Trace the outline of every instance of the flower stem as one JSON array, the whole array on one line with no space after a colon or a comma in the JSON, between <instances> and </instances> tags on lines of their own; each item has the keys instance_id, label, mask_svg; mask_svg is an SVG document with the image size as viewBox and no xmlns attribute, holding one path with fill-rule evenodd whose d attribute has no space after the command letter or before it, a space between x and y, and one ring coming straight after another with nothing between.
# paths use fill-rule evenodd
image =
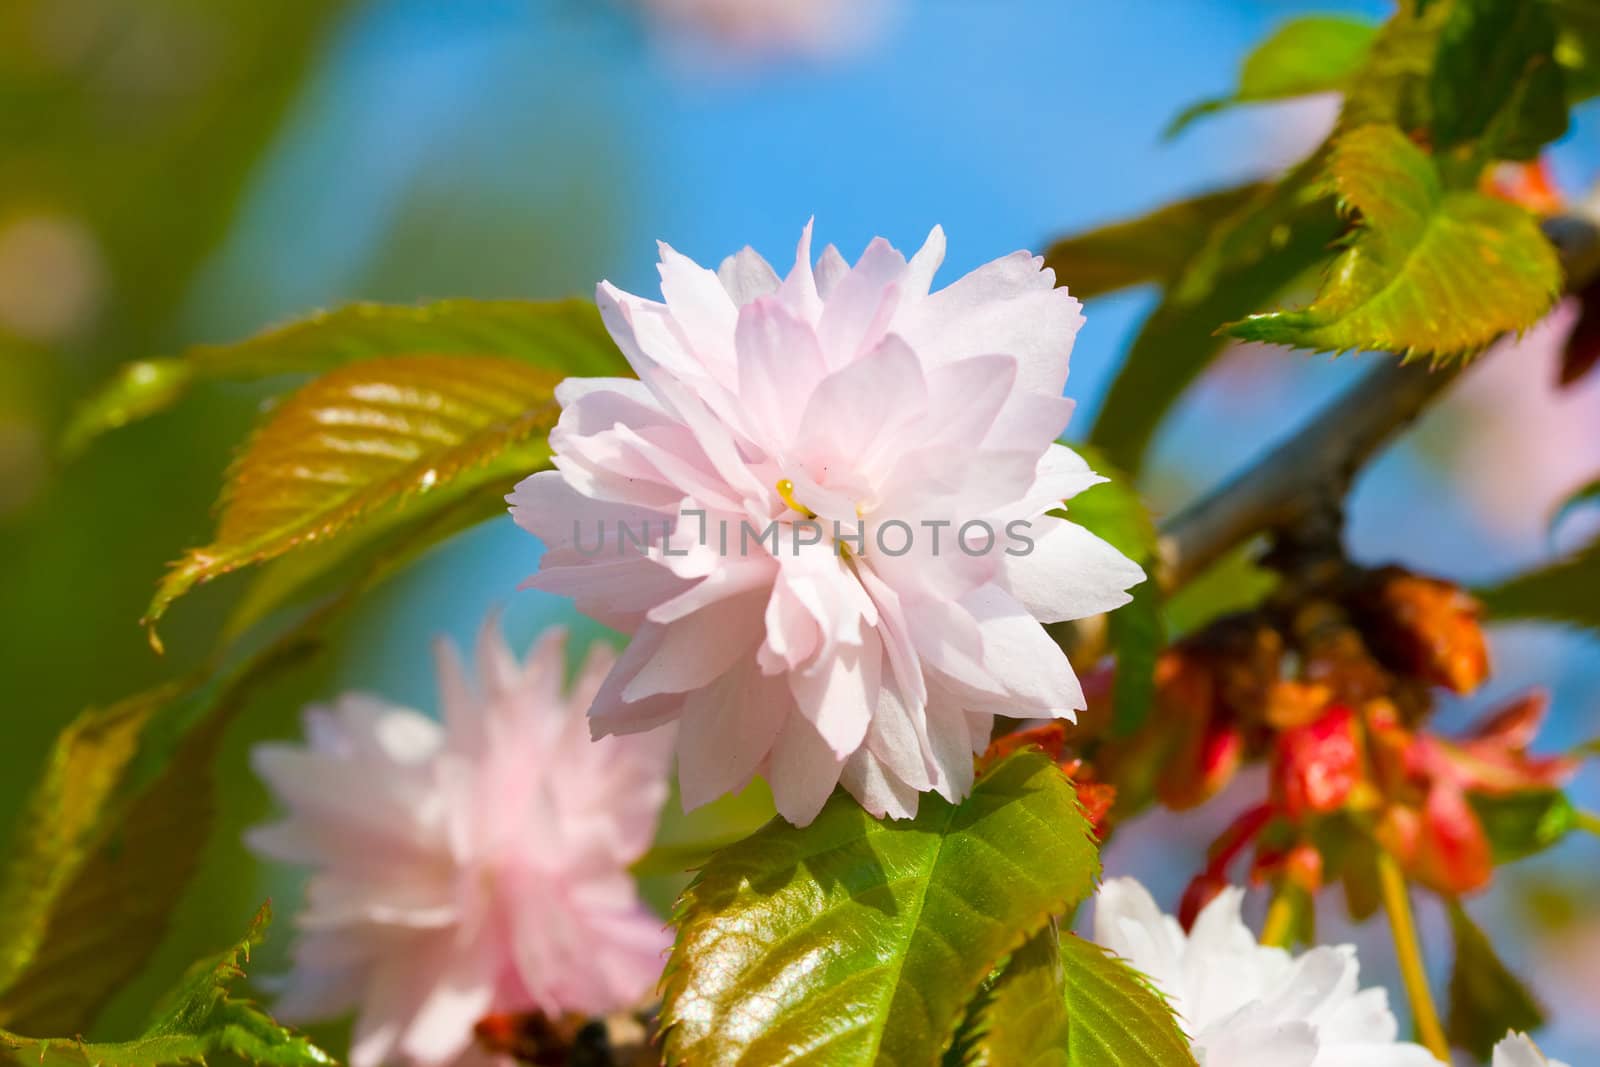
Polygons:
<instances>
[{"instance_id":1,"label":"flower stem","mask_svg":"<svg viewBox=\"0 0 1600 1067\"><path fill-rule=\"evenodd\" d=\"M1580 830L1600 838L1600 813L1580 809L1576 813L1576 827Z\"/></svg>"},{"instance_id":2,"label":"flower stem","mask_svg":"<svg viewBox=\"0 0 1600 1067\"><path fill-rule=\"evenodd\" d=\"M1280 886L1275 892L1270 904L1264 923L1261 938L1261 944L1288 949L1293 933L1295 907L1289 890Z\"/></svg>"},{"instance_id":3,"label":"flower stem","mask_svg":"<svg viewBox=\"0 0 1600 1067\"><path fill-rule=\"evenodd\" d=\"M1383 902L1391 926L1401 975L1412 1009L1417 1029L1422 1042L1438 1060L1448 1063L1450 1059L1448 1045L1429 986L1407 887L1403 874L1391 855L1380 852L1377 858L1377 870Z\"/></svg>"}]
</instances>

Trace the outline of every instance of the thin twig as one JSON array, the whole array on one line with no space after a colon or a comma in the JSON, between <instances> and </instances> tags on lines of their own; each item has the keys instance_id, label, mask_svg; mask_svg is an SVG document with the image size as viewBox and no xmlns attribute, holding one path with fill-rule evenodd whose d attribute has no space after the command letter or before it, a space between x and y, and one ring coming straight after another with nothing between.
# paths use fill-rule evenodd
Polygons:
<instances>
[{"instance_id":1,"label":"thin twig","mask_svg":"<svg viewBox=\"0 0 1600 1067\"><path fill-rule=\"evenodd\" d=\"M1251 537L1268 531L1338 530L1345 494L1360 468L1460 375L1460 363L1436 370L1423 361L1404 363L1390 356L1310 421L1211 492L1178 513L1162 526L1162 582L1168 589L1179 587ZM1544 230L1560 251L1569 292L1581 287L1600 273L1600 224L1586 214L1548 219Z\"/></svg>"}]
</instances>

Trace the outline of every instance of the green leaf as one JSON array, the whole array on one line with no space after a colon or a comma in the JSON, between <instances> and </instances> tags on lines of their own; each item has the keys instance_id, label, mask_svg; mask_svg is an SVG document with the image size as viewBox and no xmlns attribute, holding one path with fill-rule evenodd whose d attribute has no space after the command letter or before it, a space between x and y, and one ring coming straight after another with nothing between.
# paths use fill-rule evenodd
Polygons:
<instances>
[{"instance_id":1,"label":"green leaf","mask_svg":"<svg viewBox=\"0 0 1600 1067\"><path fill-rule=\"evenodd\" d=\"M0 881L0 1025L13 1023L16 1016L7 1003L39 954L53 915L59 910L62 899L94 854L108 801L116 793L139 746L140 738L153 715L177 696L180 686L164 686L103 709L86 711L66 727L53 746L41 780L22 815Z\"/></svg>"},{"instance_id":2,"label":"green leaf","mask_svg":"<svg viewBox=\"0 0 1600 1067\"><path fill-rule=\"evenodd\" d=\"M1440 36L1431 86L1433 148L1442 153L1471 142L1482 141L1477 159L1534 159L1543 145L1560 137L1569 125L1563 72L1555 57L1557 30L1549 8L1535 0L1453 0Z\"/></svg>"},{"instance_id":3,"label":"green leaf","mask_svg":"<svg viewBox=\"0 0 1600 1067\"><path fill-rule=\"evenodd\" d=\"M1256 608L1277 588L1282 575L1258 563L1263 547L1257 540L1238 547L1170 596L1165 605L1165 623L1170 636L1174 639L1192 632L1224 615Z\"/></svg>"},{"instance_id":4,"label":"green leaf","mask_svg":"<svg viewBox=\"0 0 1600 1067\"><path fill-rule=\"evenodd\" d=\"M1555 54L1565 71L1565 81L1570 102L1575 104L1600 94L1600 9L1590 0L1547 0L1549 9L1555 18L1558 28L1558 36Z\"/></svg>"},{"instance_id":5,"label":"green leaf","mask_svg":"<svg viewBox=\"0 0 1600 1067\"><path fill-rule=\"evenodd\" d=\"M1052 923L1014 954L984 1011L974 1052L967 1062L984 1067L1103 1067L1197 1067L1195 1058L1170 1006L1143 976L1099 946L1072 935L1059 938Z\"/></svg>"},{"instance_id":6,"label":"green leaf","mask_svg":"<svg viewBox=\"0 0 1600 1067\"><path fill-rule=\"evenodd\" d=\"M1071 784L1048 759L1036 753L1019 753L997 764L958 806L924 793L916 819L876 821L843 792L834 795L810 827L796 828L779 819L712 859L679 900L678 937L664 983L665 1062L705 1067L731 1064L916 1065L935 1064L951 1044L968 1005L994 966L1057 913L1090 893L1098 867L1095 849Z\"/></svg>"},{"instance_id":7,"label":"green leaf","mask_svg":"<svg viewBox=\"0 0 1600 1067\"><path fill-rule=\"evenodd\" d=\"M1154 559L1158 545L1158 533L1150 512L1129 479L1103 451L1092 446L1071 446L1096 473L1107 479L1072 497L1065 505L1065 512L1071 521L1084 527L1128 557L1140 563Z\"/></svg>"},{"instance_id":8,"label":"green leaf","mask_svg":"<svg viewBox=\"0 0 1600 1067\"><path fill-rule=\"evenodd\" d=\"M1342 226L1329 200L1305 201L1298 188L1273 189L1265 203L1250 202L1235 220L1222 220L1223 231L1214 237L1215 250L1201 253L1180 282L1169 290L1140 330L1118 370L1092 428L1089 441L1132 478L1139 476L1149 445L1168 410L1226 346L1228 340L1216 332L1217 326L1261 308L1323 259ZM1241 230L1249 230L1249 238L1231 239Z\"/></svg>"},{"instance_id":9,"label":"green leaf","mask_svg":"<svg viewBox=\"0 0 1600 1067\"><path fill-rule=\"evenodd\" d=\"M1154 673L1158 654L1165 643L1161 590L1153 577L1132 589L1133 601L1112 612L1108 620L1108 640L1117 662L1112 700L1114 733L1125 737L1138 728L1151 708L1155 690ZM1066 505L1066 515L1153 573L1158 556L1158 532L1149 511L1135 489L1100 452L1090 447L1079 449L1091 468L1108 480L1076 495Z\"/></svg>"},{"instance_id":10,"label":"green leaf","mask_svg":"<svg viewBox=\"0 0 1600 1067\"><path fill-rule=\"evenodd\" d=\"M297 629L253 657L227 681L206 686L198 679L184 680L99 713L89 713L64 732L51 767L23 825L6 879L3 945L23 945L23 951L6 950L7 976L0 984L0 1026L33 1034L82 1033L163 942L171 912L181 900L214 827L215 759L225 733L260 684L316 647ZM96 725L110 718L117 734L105 740L99 766L85 758L60 759L61 752L82 750L85 724ZM192 714L187 728L173 731L169 724L185 710ZM56 786L64 779L68 789L59 795Z\"/></svg>"},{"instance_id":11,"label":"green leaf","mask_svg":"<svg viewBox=\"0 0 1600 1067\"><path fill-rule=\"evenodd\" d=\"M1443 25L1453 5L1446 3L1423 4L1420 0L1400 0L1395 15L1382 27L1373 42L1361 70L1350 79L1337 127L1341 133L1371 124L1390 124L1409 132L1423 131L1431 122L1431 89L1434 65Z\"/></svg>"},{"instance_id":12,"label":"green leaf","mask_svg":"<svg viewBox=\"0 0 1600 1067\"><path fill-rule=\"evenodd\" d=\"M1578 813L1565 793L1558 789L1521 791L1502 795L1469 794L1469 800L1491 844L1494 865L1499 866L1536 854L1556 845L1578 826Z\"/></svg>"},{"instance_id":13,"label":"green leaf","mask_svg":"<svg viewBox=\"0 0 1600 1067\"><path fill-rule=\"evenodd\" d=\"M1488 939L1457 902L1451 901L1449 910L1456 951L1449 987L1449 1004L1446 1028L1452 1044L1465 1049L1481 1060L1488 1061L1494 1046L1510 1031L1526 1032L1538 1029L1544 1022L1543 1011L1525 986L1498 957Z\"/></svg>"},{"instance_id":14,"label":"green leaf","mask_svg":"<svg viewBox=\"0 0 1600 1067\"><path fill-rule=\"evenodd\" d=\"M1316 93L1341 91L1363 67L1379 28L1371 23L1343 17L1312 15L1287 21L1258 46L1244 61L1236 88L1231 94L1192 105L1179 115L1168 128L1166 136L1175 137L1197 119L1234 106L1282 100Z\"/></svg>"},{"instance_id":15,"label":"green leaf","mask_svg":"<svg viewBox=\"0 0 1600 1067\"><path fill-rule=\"evenodd\" d=\"M68 455L77 454L103 433L170 408L197 382L248 381L285 376L323 374L363 360L401 355L498 356L577 376L629 375L627 365L606 333L593 302L574 299L554 302L456 300L421 306L355 304L269 330L236 344L194 346L176 358L140 361L126 365L112 382L95 394L75 414L64 435L62 447Z\"/></svg>"},{"instance_id":16,"label":"green leaf","mask_svg":"<svg viewBox=\"0 0 1600 1067\"><path fill-rule=\"evenodd\" d=\"M1443 357L1476 352L1502 334L1529 328L1549 310L1558 294L1563 277L1556 254L1530 214L1518 206L1471 191L1445 191L1431 159L1394 127L1368 126L1344 134L1334 146L1330 172L1340 197L1362 215L1362 226L1336 262L1315 301L1306 309L1253 315L1227 328L1239 339L1334 351L1357 349Z\"/></svg>"},{"instance_id":17,"label":"green leaf","mask_svg":"<svg viewBox=\"0 0 1600 1067\"><path fill-rule=\"evenodd\" d=\"M1173 203L1137 218L1116 223L1055 241L1046 254L1046 265L1054 270L1059 284L1067 286L1072 294L1082 300L1150 282L1165 282L1176 276L1207 241L1219 218L1227 217L1264 192L1266 185L1254 183L1216 191Z\"/></svg>"},{"instance_id":18,"label":"green leaf","mask_svg":"<svg viewBox=\"0 0 1600 1067\"><path fill-rule=\"evenodd\" d=\"M1600 587L1600 540L1596 540L1572 556L1546 567L1519 576L1496 586L1477 590L1475 594L1485 607L1491 618L1498 620L1528 619L1551 621L1600 633L1600 600L1593 592Z\"/></svg>"},{"instance_id":19,"label":"green leaf","mask_svg":"<svg viewBox=\"0 0 1600 1067\"><path fill-rule=\"evenodd\" d=\"M1162 610L1162 594L1158 583L1151 578L1132 589L1132 601L1111 613L1108 619L1108 641L1116 656L1116 669L1112 692L1112 735L1118 737L1129 737L1142 726L1153 708L1156 690L1155 673L1160 653L1167 643Z\"/></svg>"},{"instance_id":20,"label":"green leaf","mask_svg":"<svg viewBox=\"0 0 1600 1067\"><path fill-rule=\"evenodd\" d=\"M261 1067L325 1067L335 1061L312 1043L286 1029L253 1004L230 996L232 984L242 977L241 961L248 961L250 948L260 943L271 913L264 905L243 942L216 957L196 964L178 987L170 993L143 1034L126 1042L88 1043L76 1038L37 1039L0 1031L0 1061L22 1067L160 1067L188 1063L204 1063L209 1056L230 1055Z\"/></svg>"},{"instance_id":21,"label":"green leaf","mask_svg":"<svg viewBox=\"0 0 1600 1067\"><path fill-rule=\"evenodd\" d=\"M190 552L165 575L143 621L153 628L172 601L196 585L250 564L277 557L299 546L335 537L385 506L448 486L457 492L542 465L547 454L545 439L559 412L552 393L558 376L540 368L496 357L406 356L368 360L328 373L289 397L259 430L229 474L223 493L218 531L213 543Z\"/></svg>"}]
</instances>

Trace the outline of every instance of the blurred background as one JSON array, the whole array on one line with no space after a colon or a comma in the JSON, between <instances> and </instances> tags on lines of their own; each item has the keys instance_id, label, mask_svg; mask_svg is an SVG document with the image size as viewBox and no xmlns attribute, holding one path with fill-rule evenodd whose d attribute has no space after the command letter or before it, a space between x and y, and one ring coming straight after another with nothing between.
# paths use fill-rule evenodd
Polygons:
<instances>
[{"instance_id":1,"label":"blurred background","mask_svg":"<svg viewBox=\"0 0 1600 1067\"><path fill-rule=\"evenodd\" d=\"M1308 5L1279 0L883 0L877 4L791 0L661 0L654 16L615 0L11 0L0 6L0 688L7 700L0 753L0 826L9 824L54 733L83 706L110 701L199 660L237 587L223 581L184 602L166 624L168 663L153 657L136 622L165 561L207 537L218 478L265 396L252 388L208 386L176 410L105 438L70 466L56 460L54 442L73 404L126 360L171 353L189 342L232 340L284 319L358 298L408 302L451 296L544 298L591 291L598 278L653 294L656 238L708 264L748 243L783 266L806 219L851 258L877 233L911 249L939 222L951 237L945 281L1003 253L1280 167L1313 146L1333 117L1331 100L1238 111L1164 143L1160 130L1183 105L1228 89L1242 54L1285 17L1311 10L1387 15L1380 0ZM1351 548L1362 561L1396 560L1471 583L1544 561L1595 527L1589 514L1546 532L1555 505L1600 470L1600 375L1557 393L1555 361L1571 316L1564 308L1509 355L1487 357L1419 427L1366 474L1352 503ZM252 742L295 733L302 704L354 687L427 709L436 707L428 642L440 633L466 643L494 605L516 644L569 614L562 604L515 588L536 566L538 545L502 519L458 538L385 587L343 626L337 652L272 692L236 725L225 751L222 825L147 988L129 989L104 1023L124 1028L185 962L232 941L260 898L273 894L286 917L299 891L293 874L260 868L239 844L239 830L268 816L265 796L245 765ZM1579 1065L1599 1058L1600 841L1575 835L1559 849L1506 870L1472 909L1553 1010L1545 1050ZM1159 440L1146 495L1165 514L1280 436L1357 376L1359 363L1243 348L1220 363L1180 408ZM1455 723L1535 683L1553 691L1554 714L1541 746L1562 749L1600 733L1600 649L1592 637L1531 626L1495 629L1491 691L1449 710ZM1137 873L1172 908L1210 833L1239 807L1226 796L1197 817L1151 816L1137 842L1124 835L1107 854L1108 874ZM1151 295L1137 291L1091 304L1069 384L1085 428ZM1600 178L1600 112L1588 110L1554 153L1555 177L1573 195ZM688 820L669 810L666 841L734 831L764 817L760 790ZM1383 924L1353 931L1328 920L1324 938L1361 941L1367 978L1396 987ZM808 10L786 37L768 38L738 21L740 4ZM1442 916L1426 913L1423 927L1441 983L1450 953ZM282 965L287 922L256 962L257 974ZM1590 769L1575 787L1580 805L1600 808L1600 776ZM656 876L646 888L663 905L677 882ZM718 21L696 28L687 12L699 5ZM825 15L846 10L844 33Z\"/></svg>"}]
</instances>

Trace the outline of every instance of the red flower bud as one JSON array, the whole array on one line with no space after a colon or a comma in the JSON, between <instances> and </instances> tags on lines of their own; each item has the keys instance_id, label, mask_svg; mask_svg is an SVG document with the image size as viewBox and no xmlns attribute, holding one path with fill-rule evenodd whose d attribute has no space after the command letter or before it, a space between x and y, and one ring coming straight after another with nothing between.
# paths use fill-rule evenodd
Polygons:
<instances>
[{"instance_id":1,"label":"red flower bud","mask_svg":"<svg viewBox=\"0 0 1600 1067\"><path fill-rule=\"evenodd\" d=\"M1289 818L1298 822L1309 815L1329 813L1343 806L1361 776L1361 752L1354 714L1347 706L1335 705L1316 721L1306 726L1284 731L1279 735L1273 769L1273 787L1275 800Z\"/></svg>"}]
</instances>

